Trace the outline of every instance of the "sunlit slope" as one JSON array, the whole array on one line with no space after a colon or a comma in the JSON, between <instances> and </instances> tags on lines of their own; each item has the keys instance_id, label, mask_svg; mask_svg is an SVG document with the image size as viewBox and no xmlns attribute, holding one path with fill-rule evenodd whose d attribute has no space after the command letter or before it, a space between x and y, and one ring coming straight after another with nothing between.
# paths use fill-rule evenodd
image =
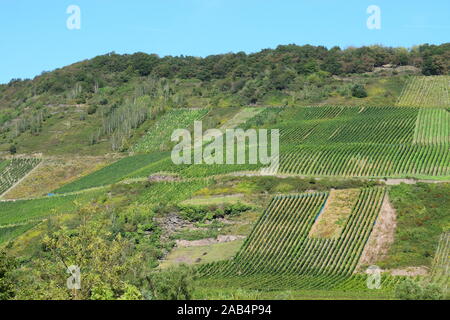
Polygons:
<instances>
[{"instance_id":1,"label":"sunlit slope","mask_svg":"<svg viewBox=\"0 0 450 320\"><path fill-rule=\"evenodd\" d=\"M421 77L414 77L410 79L404 87L397 103L398 106L427 107L450 107L450 76L423 76Z\"/></svg>"}]
</instances>

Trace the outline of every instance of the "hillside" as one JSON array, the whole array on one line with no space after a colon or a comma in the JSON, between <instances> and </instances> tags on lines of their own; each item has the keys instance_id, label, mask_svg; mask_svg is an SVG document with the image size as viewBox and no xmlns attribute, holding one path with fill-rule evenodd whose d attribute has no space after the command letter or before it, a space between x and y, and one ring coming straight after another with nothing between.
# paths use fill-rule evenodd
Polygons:
<instances>
[{"instance_id":1,"label":"hillside","mask_svg":"<svg viewBox=\"0 0 450 320\"><path fill-rule=\"evenodd\" d=\"M437 46L423 45L411 50L376 46L347 49L289 45L250 54L240 53L209 56L205 58L185 57L161 57L140 53L129 55L108 54L45 73L31 80L14 79L8 84L0 85L0 152L8 152L13 145L17 153L29 153L39 152L55 155L69 154L100 155L110 152L125 151L150 128L155 117L173 108L200 108L239 106L254 104L267 106L324 104L339 105L372 105L385 106L408 100L400 99L406 81L410 84L409 75L448 75L450 68L448 64L449 44ZM446 94L441 105L431 104L435 107L445 106Z\"/></svg>"},{"instance_id":2,"label":"hillside","mask_svg":"<svg viewBox=\"0 0 450 320\"><path fill-rule=\"evenodd\" d=\"M450 203L450 101L449 44L438 46L425 45L409 50L376 46L346 49L288 45L252 54L236 53L199 58L189 57L161 57L139 53L131 55L108 54L44 74L32 80L16 80L0 88L0 249L14 262L7 299L174 299L169 289L183 283L187 292L174 296L178 299L397 299L399 288L410 280L425 289L435 286L440 298L448 296L446 275ZM173 131L179 129L194 130L194 121L202 121L203 131L215 129L221 139L229 129L264 130L279 129L280 137L279 171L269 176L264 175L262 162L234 164L175 164L171 157ZM66 265L79 265L83 273L84 288L75 293L65 288ZM371 264L380 267L378 290L367 284ZM204 141L202 147L209 148L214 142Z\"/></svg>"}]
</instances>

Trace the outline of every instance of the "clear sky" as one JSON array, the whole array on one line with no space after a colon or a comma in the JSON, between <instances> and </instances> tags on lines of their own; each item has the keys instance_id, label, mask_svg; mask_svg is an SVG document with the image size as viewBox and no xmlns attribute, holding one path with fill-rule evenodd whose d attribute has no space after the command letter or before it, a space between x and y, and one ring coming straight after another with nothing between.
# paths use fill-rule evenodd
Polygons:
<instances>
[{"instance_id":1,"label":"clear sky","mask_svg":"<svg viewBox=\"0 0 450 320\"><path fill-rule=\"evenodd\" d=\"M374 44L409 47L421 43L439 44L450 41L450 0L229 0L32 0L0 0L0 83L8 82L12 78L31 78L41 73L82 60L113 51L120 53L133 53L139 51L164 55L186 55L203 56L220 53L244 51L250 53L265 48L273 48L280 44L306 44L347 47ZM65 12L70 5L77 5L81 11L81 30L68 30L66 23L70 15ZM369 30L366 24L369 15L366 11L370 5L377 5L381 10L381 30Z\"/></svg>"}]
</instances>

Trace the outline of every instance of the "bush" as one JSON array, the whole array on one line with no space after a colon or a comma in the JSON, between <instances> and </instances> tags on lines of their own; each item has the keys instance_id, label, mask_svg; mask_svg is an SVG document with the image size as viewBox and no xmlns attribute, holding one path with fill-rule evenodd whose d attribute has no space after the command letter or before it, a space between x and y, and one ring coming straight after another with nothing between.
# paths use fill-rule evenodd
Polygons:
<instances>
[{"instance_id":1,"label":"bush","mask_svg":"<svg viewBox=\"0 0 450 320\"><path fill-rule=\"evenodd\" d=\"M152 273L147 277L148 289L145 295L147 299L156 300L190 300L192 295L193 287L193 282L197 276L193 268L183 265L179 267L173 267L163 271L157 271Z\"/></svg>"},{"instance_id":2,"label":"bush","mask_svg":"<svg viewBox=\"0 0 450 320\"><path fill-rule=\"evenodd\" d=\"M10 145L9 150L10 154L16 154L17 150L17 148L15 144L11 144L13 145Z\"/></svg>"},{"instance_id":3,"label":"bush","mask_svg":"<svg viewBox=\"0 0 450 320\"><path fill-rule=\"evenodd\" d=\"M403 300L419 300L422 295L422 289L418 283L410 279L405 279L396 286L395 293L396 298Z\"/></svg>"},{"instance_id":4,"label":"bush","mask_svg":"<svg viewBox=\"0 0 450 320\"><path fill-rule=\"evenodd\" d=\"M364 98L368 96L367 92L364 86L360 84L355 84L352 88L352 96L358 98Z\"/></svg>"},{"instance_id":5,"label":"bush","mask_svg":"<svg viewBox=\"0 0 450 320\"><path fill-rule=\"evenodd\" d=\"M95 105L89 105L89 106L87 110L88 115L91 115L96 113L97 111L97 106Z\"/></svg>"},{"instance_id":6,"label":"bush","mask_svg":"<svg viewBox=\"0 0 450 320\"><path fill-rule=\"evenodd\" d=\"M179 205L178 208L182 217L187 220L191 222L202 222L219 218L222 218L226 216L235 216L240 214L251 209L252 207L239 202L235 204L217 205L212 205L208 206L204 205Z\"/></svg>"},{"instance_id":7,"label":"bush","mask_svg":"<svg viewBox=\"0 0 450 320\"><path fill-rule=\"evenodd\" d=\"M405 279L396 286L395 293L396 298L403 300L442 300L445 296L442 288L437 284L429 282L420 283L411 279Z\"/></svg>"}]
</instances>

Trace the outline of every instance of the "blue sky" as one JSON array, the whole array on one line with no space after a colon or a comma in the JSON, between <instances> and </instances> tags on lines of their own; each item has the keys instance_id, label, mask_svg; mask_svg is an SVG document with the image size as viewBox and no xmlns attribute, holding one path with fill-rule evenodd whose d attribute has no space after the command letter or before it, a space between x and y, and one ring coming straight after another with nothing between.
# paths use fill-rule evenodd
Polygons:
<instances>
[{"instance_id":1,"label":"blue sky","mask_svg":"<svg viewBox=\"0 0 450 320\"><path fill-rule=\"evenodd\" d=\"M205 56L211 54L242 51L253 52L289 43L347 47L374 44L409 47L418 44L426 43L439 44L450 41L450 0L419 1L415 0L129 0L0 0L0 83L8 82L12 78L31 78L43 72L112 51L119 53L132 53L140 51L162 55L183 55ZM81 10L81 30L68 30L65 24L69 16L65 11L69 5L78 5ZM381 10L381 30L369 30L365 24L369 15L365 12L369 5L378 5Z\"/></svg>"}]
</instances>

